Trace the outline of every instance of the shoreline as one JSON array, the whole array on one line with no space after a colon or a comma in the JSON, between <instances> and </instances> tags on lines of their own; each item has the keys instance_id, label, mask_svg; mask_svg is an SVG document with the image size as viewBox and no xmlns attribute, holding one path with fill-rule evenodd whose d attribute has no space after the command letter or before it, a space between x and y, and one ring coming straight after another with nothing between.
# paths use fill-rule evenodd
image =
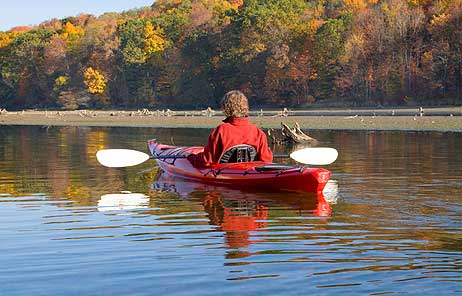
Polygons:
<instances>
[{"instance_id":1,"label":"shoreline","mask_svg":"<svg viewBox=\"0 0 462 296\"><path fill-rule=\"evenodd\" d=\"M280 128L282 121L292 127L296 121L302 129L355 130L386 130L462 132L462 107L452 107L450 108L437 108L425 109L421 115L417 108L389 109L371 109L305 110L289 111L287 115L279 111L251 112L251 121L262 128ZM69 126L123 127L208 128L212 128L220 124L223 118L222 112L186 111L157 111L151 112L145 109L141 111L37 111L33 110L14 112L7 112L0 114L0 126L13 125Z\"/></svg>"}]
</instances>

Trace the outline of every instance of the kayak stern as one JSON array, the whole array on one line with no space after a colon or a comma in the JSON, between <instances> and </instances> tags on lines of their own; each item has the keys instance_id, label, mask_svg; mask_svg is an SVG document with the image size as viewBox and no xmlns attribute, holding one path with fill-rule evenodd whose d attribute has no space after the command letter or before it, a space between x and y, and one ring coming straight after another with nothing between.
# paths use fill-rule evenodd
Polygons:
<instances>
[{"instance_id":1,"label":"kayak stern","mask_svg":"<svg viewBox=\"0 0 462 296\"><path fill-rule=\"evenodd\" d=\"M330 178L331 172L323 168L316 168L292 165L279 164L259 161L235 163L218 164L207 168L195 168L184 156L194 153L198 153L202 151L204 147L180 147L160 144L153 140L148 140L148 147L154 158L164 156L169 156L170 158L160 158L156 160L160 168L167 173L182 178L208 184L219 185L268 191L285 191L322 192ZM172 158L176 156L181 156L184 158Z\"/></svg>"}]
</instances>

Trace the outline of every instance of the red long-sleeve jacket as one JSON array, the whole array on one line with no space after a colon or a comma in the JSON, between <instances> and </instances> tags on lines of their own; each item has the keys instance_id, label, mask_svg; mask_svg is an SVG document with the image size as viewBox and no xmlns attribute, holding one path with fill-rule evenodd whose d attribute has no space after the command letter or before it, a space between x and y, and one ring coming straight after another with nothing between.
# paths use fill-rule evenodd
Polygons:
<instances>
[{"instance_id":1,"label":"red long-sleeve jacket","mask_svg":"<svg viewBox=\"0 0 462 296\"><path fill-rule=\"evenodd\" d=\"M207 145L204 147L204 151L200 153L191 155L188 158L195 167L207 167L214 164L217 164L223 153L228 149L236 145L245 144L255 147L257 152L255 159L256 160L271 162L273 156L271 151L268 146L267 138L264 132L255 125L251 123L247 117L240 118L234 117L228 117L218 126L213 130L209 136Z\"/></svg>"}]
</instances>

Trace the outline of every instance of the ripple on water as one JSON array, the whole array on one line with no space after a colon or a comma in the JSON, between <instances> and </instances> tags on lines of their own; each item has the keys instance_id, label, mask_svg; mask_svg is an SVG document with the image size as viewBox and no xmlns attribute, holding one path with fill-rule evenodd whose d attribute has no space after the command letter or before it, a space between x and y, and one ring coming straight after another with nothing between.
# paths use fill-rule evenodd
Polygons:
<instances>
[{"instance_id":1,"label":"ripple on water","mask_svg":"<svg viewBox=\"0 0 462 296\"><path fill-rule=\"evenodd\" d=\"M461 136L450 134L378 132L366 133L318 131L316 135L331 146L339 148L339 159L328 168L333 171L331 196L324 201L317 196L283 193L247 193L222 188L196 187L185 181L190 189L181 191L170 183L169 192L155 191L152 179L156 173L141 167L122 169L101 168L93 156L98 147L131 147L144 150L145 139L153 135L165 143L174 139L179 145L200 144L202 134L205 139L210 130L192 132L188 130L142 129L70 128L42 133L40 129L18 128L0 139L5 144L0 146L14 161L0 160L0 233L1 291L6 295L90 295L100 292L117 295L216 295L217 291L225 295L237 294L254 295L339 295L424 294L429 295L461 293L462 259L460 187L462 180ZM22 150L17 148L25 139L32 139L47 150L28 145ZM330 210L319 213L320 203ZM287 153L286 147L277 147L279 153ZM32 191L50 193L28 194Z\"/></svg>"}]
</instances>

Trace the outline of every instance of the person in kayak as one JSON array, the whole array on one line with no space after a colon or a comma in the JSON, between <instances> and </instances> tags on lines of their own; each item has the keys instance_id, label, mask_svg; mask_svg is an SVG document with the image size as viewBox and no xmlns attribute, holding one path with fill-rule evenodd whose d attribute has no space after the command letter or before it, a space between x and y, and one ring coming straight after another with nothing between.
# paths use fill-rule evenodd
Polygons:
<instances>
[{"instance_id":1,"label":"person in kayak","mask_svg":"<svg viewBox=\"0 0 462 296\"><path fill-rule=\"evenodd\" d=\"M273 157L272 153L268 146L266 134L254 124L250 123L248 116L249 110L248 99L241 91L233 90L225 94L221 102L222 109L226 117L221 124L214 129L209 136L208 142L203 151L197 154L192 154L188 156L189 161L196 167L207 167L219 163L222 157L224 152L233 147L244 144L252 146L255 150L255 161L260 161L271 162Z\"/></svg>"}]
</instances>

